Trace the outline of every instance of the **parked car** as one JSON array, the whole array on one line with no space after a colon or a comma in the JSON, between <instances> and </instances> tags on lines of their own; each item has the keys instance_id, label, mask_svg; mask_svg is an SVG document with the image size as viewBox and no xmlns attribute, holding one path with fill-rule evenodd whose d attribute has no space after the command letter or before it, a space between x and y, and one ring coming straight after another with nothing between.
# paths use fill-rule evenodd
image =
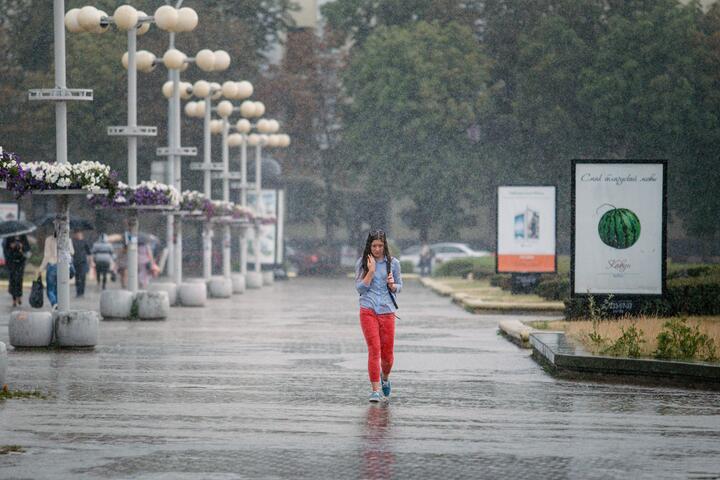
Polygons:
<instances>
[{"instance_id":1,"label":"parked car","mask_svg":"<svg viewBox=\"0 0 720 480\"><path fill-rule=\"evenodd\" d=\"M458 258L475 257L482 257L491 255L491 252L482 250L473 250L469 245L462 243L443 242L429 245L434 254L434 261L433 265L437 265L446 261ZM402 250L400 257L400 261L408 261L412 262L415 268L419 268L420 255L421 245L415 245Z\"/></svg>"}]
</instances>

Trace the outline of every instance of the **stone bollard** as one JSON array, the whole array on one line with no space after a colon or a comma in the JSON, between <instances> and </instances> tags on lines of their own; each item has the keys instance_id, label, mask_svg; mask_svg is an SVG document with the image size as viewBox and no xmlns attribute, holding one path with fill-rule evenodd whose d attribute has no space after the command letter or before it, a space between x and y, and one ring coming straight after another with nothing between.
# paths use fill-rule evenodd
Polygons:
<instances>
[{"instance_id":1,"label":"stone bollard","mask_svg":"<svg viewBox=\"0 0 720 480\"><path fill-rule=\"evenodd\" d=\"M105 319L111 318L126 319L130 318L133 304L133 296L132 292L125 290L106 290L102 292L100 300L100 315Z\"/></svg>"},{"instance_id":2,"label":"stone bollard","mask_svg":"<svg viewBox=\"0 0 720 480\"><path fill-rule=\"evenodd\" d=\"M169 314L170 306L168 294L166 291L138 291L135 297L135 301L137 304L138 318L142 320L159 320L167 318Z\"/></svg>"},{"instance_id":3,"label":"stone bollard","mask_svg":"<svg viewBox=\"0 0 720 480\"><path fill-rule=\"evenodd\" d=\"M7 354L6 345L2 342L0 342L0 387L1 389L6 382L7 362Z\"/></svg>"},{"instance_id":4,"label":"stone bollard","mask_svg":"<svg viewBox=\"0 0 720 480\"><path fill-rule=\"evenodd\" d=\"M262 273L256 272L248 272L246 276L246 287L249 289L257 289L261 288L263 284L263 280Z\"/></svg>"},{"instance_id":5,"label":"stone bollard","mask_svg":"<svg viewBox=\"0 0 720 480\"><path fill-rule=\"evenodd\" d=\"M264 271L266 272L262 272L263 285L273 285L274 281L274 272L272 271Z\"/></svg>"},{"instance_id":6,"label":"stone bollard","mask_svg":"<svg viewBox=\"0 0 720 480\"><path fill-rule=\"evenodd\" d=\"M229 298L232 296L233 288L232 281L224 277L212 277L208 282L208 288L211 298Z\"/></svg>"},{"instance_id":7,"label":"stone bollard","mask_svg":"<svg viewBox=\"0 0 720 480\"><path fill-rule=\"evenodd\" d=\"M172 306L176 305L178 301L178 289L176 284L171 282L159 282L155 283L150 283L147 288L147 291L152 292L157 292L162 291L167 292L168 297L169 305Z\"/></svg>"},{"instance_id":8,"label":"stone bollard","mask_svg":"<svg viewBox=\"0 0 720 480\"><path fill-rule=\"evenodd\" d=\"M180 304L184 306L199 307L205 306L207 299L207 288L204 282L191 281L180 285L178 292L179 300Z\"/></svg>"},{"instance_id":9,"label":"stone bollard","mask_svg":"<svg viewBox=\"0 0 720 480\"><path fill-rule=\"evenodd\" d=\"M246 282L244 274L232 274L231 276L232 286L232 290L234 294L239 294L244 292L246 288Z\"/></svg>"},{"instance_id":10,"label":"stone bollard","mask_svg":"<svg viewBox=\"0 0 720 480\"><path fill-rule=\"evenodd\" d=\"M53 321L51 313L42 311L38 312L20 311L14 311L11 315L8 326L9 328L9 343L15 347L48 347L52 343L53 331Z\"/></svg>"},{"instance_id":11,"label":"stone bollard","mask_svg":"<svg viewBox=\"0 0 720 480\"><path fill-rule=\"evenodd\" d=\"M99 325L99 316L98 312L92 311L70 311L66 312L54 312L53 316L55 324L55 343L60 347L94 347L98 343Z\"/></svg>"}]
</instances>

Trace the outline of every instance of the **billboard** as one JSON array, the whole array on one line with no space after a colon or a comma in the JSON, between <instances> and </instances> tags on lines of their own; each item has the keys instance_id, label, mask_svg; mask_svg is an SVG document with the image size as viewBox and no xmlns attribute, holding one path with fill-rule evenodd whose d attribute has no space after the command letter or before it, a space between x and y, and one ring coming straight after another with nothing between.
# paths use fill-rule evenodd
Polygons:
<instances>
[{"instance_id":1,"label":"billboard","mask_svg":"<svg viewBox=\"0 0 720 480\"><path fill-rule=\"evenodd\" d=\"M276 264L278 253L277 249L278 225L281 220L279 216L278 191L273 189L261 190L261 211L266 215L273 215L278 221L274 224L260 226L260 242L261 264L272 265ZM248 236L248 256L250 263L253 263L255 258L255 236L252 234ZM254 191L247 191L247 203L249 207L255 208L257 200L257 196Z\"/></svg>"},{"instance_id":2,"label":"billboard","mask_svg":"<svg viewBox=\"0 0 720 480\"><path fill-rule=\"evenodd\" d=\"M602 294L625 295L663 295L665 286L666 232L666 161L627 160L619 161L588 161L574 160L572 172L572 237L571 283L573 295Z\"/></svg>"},{"instance_id":3,"label":"billboard","mask_svg":"<svg viewBox=\"0 0 720 480\"><path fill-rule=\"evenodd\" d=\"M552 186L499 186L498 190L497 213L497 252L496 269L498 273L548 273L556 271L556 188Z\"/></svg>"}]
</instances>

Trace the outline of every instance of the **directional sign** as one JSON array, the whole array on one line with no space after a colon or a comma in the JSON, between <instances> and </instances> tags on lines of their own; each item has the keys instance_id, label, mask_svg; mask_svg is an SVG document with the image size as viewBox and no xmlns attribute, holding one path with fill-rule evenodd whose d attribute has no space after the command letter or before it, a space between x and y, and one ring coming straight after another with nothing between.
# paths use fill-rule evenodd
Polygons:
<instances>
[{"instance_id":1,"label":"directional sign","mask_svg":"<svg viewBox=\"0 0 720 480\"><path fill-rule=\"evenodd\" d=\"M222 171L224 167L222 162L213 162L208 165L204 162L190 162L190 170L203 170L218 171Z\"/></svg>"}]
</instances>

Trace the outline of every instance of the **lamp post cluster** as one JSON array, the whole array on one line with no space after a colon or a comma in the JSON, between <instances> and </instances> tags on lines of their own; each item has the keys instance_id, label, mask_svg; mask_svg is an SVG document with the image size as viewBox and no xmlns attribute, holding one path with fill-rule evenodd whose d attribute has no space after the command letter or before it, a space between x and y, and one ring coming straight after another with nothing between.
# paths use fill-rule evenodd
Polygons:
<instances>
[{"instance_id":1,"label":"lamp post cluster","mask_svg":"<svg viewBox=\"0 0 720 480\"><path fill-rule=\"evenodd\" d=\"M195 99L184 107L186 114L204 118L203 139L203 163L191 163L190 168L204 171L203 191L211 201L211 182L214 171L224 176L223 201L229 201L229 171L227 157L228 140L226 130L223 144L224 162L211 162L211 134L223 132L223 121L210 121L213 110L225 119L236 110L230 100L244 100L238 109L250 118L263 116L265 108L262 103L247 100L253 93L253 86L247 81L226 81L222 84L201 80L192 83L180 81L180 72L185 71L194 62L203 72L222 72L232 63L229 54L222 50L201 49L193 58L175 48L175 33L192 31L198 25L198 15L192 8L180 8L183 0L178 0L176 7L165 5L157 8L151 16L129 5L121 5L110 15L92 6L72 9L65 14L64 23L69 32L105 33L114 25L119 30L128 32L128 48L121 61L128 72L128 121L126 126L108 127L108 135L128 137L128 186L137 186L137 138L158 135L155 127L137 125L137 72L151 72L160 64L168 69L168 81L163 85L162 93L168 100L168 146L157 148L157 155L167 157L168 184L182 192L182 158L197 156L197 148L181 146L180 117L180 99ZM182 216L167 215L168 272L178 289L182 284ZM128 251L128 287L133 294L138 291L137 250L138 220L137 209L130 209L128 213L129 240ZM157 56L152 52L137 49L137 37L147 32L152 24L169 33L169 48L161 55ZM211 273L212 225L207 220L203 227L203 278L210 281ZM223 273L227 279L230 275L229 261L230 227L226 224L223 239ZM263 127L270 133L280 126L272 123ZM214 109L212 103L224 97ZM282 140L272 141L279 145ZM261 142L253 138L252 143Z\"/></svg>"},{"instance_id":2,"label":"lamp post cluster","mask_svg":"<svg viewBox=\"0 0 720 480\"><path fill-rule=\"evenodd\" d=\"M181 146L180 117L180 99L192 100L185 105L185 113L190 117L203 118L203 161L190 163L191 169L203 171L203 190L206 197L212 201L211 180L220 177L223 181L223 201L230 202L230 179L239 178L236 172L229 172L229 146L243 145L243 170L245 177L241 178L241 206L247 207L247 188L246 145L256 146L256 212L260 213L261 146L281 146L289 144L289 137L277 134L279 127L278 121L259 118L265 113L265 106L260 102L248 100L253 94L253 86L249 82L229 80L221 83L199 80L193 83L180 81L180 73L194 63L204 72L222 72L230 66L231 58L224 50L201 49L193 58L175 48L175 33L192 31L198 25L198 16L192 8L182 8L179 0L176 7L169 5L160 6L151 17L129 5L122 5L115 10L112 16L91 6L69 10L65 16L65 25L70 32L105 33L112 24L128 33L128 49L121 61L128 72L128 126L108 128L108 134L128 137L128 183L131 188L137 184L137 138L143 136L156 136L157 128L137 126L137 72L152 72L159 64L168 68L168 81L162 86L162 93L168 100L168 146L157 148L157 155L167 157L168 182L178 191L182 191L182 158L197 156L197 148ZM182 215L167 215L168 272L177 289L182 285ZM146 33L152 23L170 34L169 48L160 57L146 50L137 50L137 36ZM137 292L137 210L130 210L129 215L128 283L131 292ZM207 283L212 277L212 248L213 226L209 220L203 223L203 278ZM223 234L223 276L227 282L230 278L230 224L225 224ZM212 162L211 135L223 133L222 151L223 162ZM247 238L245 229L241 229L241 275L247 271ZM235 111L244 116L235 127L239 133L230 135L228 119ZM260 250L256 248L255 273L260 275ZM256 243L259 243L259 223L255 229ZM212 120L212 112L216 112L222 120ZM242 102L237 108L231 100L238 100ZM248 119L257 119L256 124L252 125ZM220 101L214 108L213 101ZM258 281L249 282L253 287ZM259 133L249 133L254 129Z\"/></svg>"}]
</instances>

